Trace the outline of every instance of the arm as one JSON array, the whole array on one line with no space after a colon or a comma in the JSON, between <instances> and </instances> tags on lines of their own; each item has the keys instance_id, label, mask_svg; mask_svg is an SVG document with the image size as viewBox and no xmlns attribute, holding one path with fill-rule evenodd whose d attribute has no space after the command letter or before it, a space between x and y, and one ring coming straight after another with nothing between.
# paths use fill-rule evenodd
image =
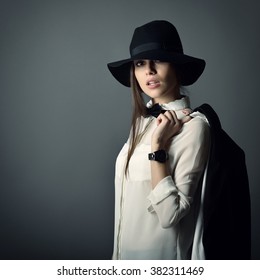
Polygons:
<instances>
[{"instance_id":1,"label":"arm","mask_svg":"<svg viewBox=\"0 0 260 280\"><path fill-rule=\"evenodd\" d=\"M176 115L174 111L166 111L166 114L160 114L157 119L157 127L154 132L152 136L151 145L151 152L153 152L161 149L168 150L170 145L170 142L175 135L178 134L183 124L191 119L189 116L183 119L179 120ZM151 161L151 173L152 189L164 178L172 174L169 167L169 162L160 163L156 161Z\"/></svg>"},{"instance_id":2,"label":"arm","mask_svg":"<svg viewBox=\"0 0 260 280\"><path fill-rule=\"evenodd\" d=\"M160 165L158 162L151 162L152 178L152 183L154 187L148 198L151 203L150 210L156 213L161 223L162 227L168 227L179 222L178 221L188 213L193 196L197 188L198 182L207 162L209 145L209 126L203 121L201 119L195 118L187 124L185 132L181 132L181 145L173 145L171 148L175 158L170 158L169 162ZM172 171L170 165L174 167Z\"/></svg>"}]
</instances>

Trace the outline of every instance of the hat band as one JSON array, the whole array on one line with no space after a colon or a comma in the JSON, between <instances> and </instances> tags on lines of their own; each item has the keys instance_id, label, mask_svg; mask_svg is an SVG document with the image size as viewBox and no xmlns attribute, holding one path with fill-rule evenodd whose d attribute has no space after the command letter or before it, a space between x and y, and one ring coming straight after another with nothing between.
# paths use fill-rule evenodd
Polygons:
<instances>
[{"instance_id":1,"label":"hat band","mask_svg":"<svg viewBox=\"0 0 260 280\"><path fill-rule=\"evenodd\" d=\"M177 48L174 49L170 46L168 46L168 47L164 44L153 42L149 43L147 43L140 45L136 47L131 50L131 56L134 56L138 54L146 51L157 50L162 50L178 52L183 53L183 51L181 47L177 49Z\"/></svg>"},{"instance_id":2,"label":"hat band","mask_svg":"<svg viewBox=\"0 0 260 280\"><path fill-rule=\"evenodd\" d=\"M162 48L161 47L161 44L157 43L153 42L155 43L148 43L140 45L131 50L131 55L134 56L142 52L147 51L158 49Z\"/></svg>"}]
</instances>

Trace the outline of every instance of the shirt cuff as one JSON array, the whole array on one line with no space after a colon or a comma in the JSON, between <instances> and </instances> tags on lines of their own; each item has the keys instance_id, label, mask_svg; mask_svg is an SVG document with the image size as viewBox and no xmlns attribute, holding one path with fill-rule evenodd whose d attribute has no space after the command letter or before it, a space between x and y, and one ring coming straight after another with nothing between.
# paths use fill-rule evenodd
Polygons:
<instances>
[{"instance_id":1,"label":"shirt cuff","mask_svg":"<svg viewBox=\"0 0 260 280\"><path fill-rule=\"evenodd\" d=\"M150 193L148 197L149 201L150 199L151 204L157 204L169 196L174 192L176 192L177 194L178 191L175 185L171 176L166 176L168 177L163 178Z\"/></svg>"}]
</instances>

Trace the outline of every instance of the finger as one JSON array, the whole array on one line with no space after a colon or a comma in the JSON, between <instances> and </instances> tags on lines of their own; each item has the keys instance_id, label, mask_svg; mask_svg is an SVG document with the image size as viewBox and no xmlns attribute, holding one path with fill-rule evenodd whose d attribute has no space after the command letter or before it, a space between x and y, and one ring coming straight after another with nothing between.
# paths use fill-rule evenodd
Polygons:
<instances>
[{"instance_id":1,"label":"finger","mask_svg":"<svg viewBox=\"0 0 260 280\"><path fill-rule=\"evenodd\" d=\"M168 111L171 115L171 116L175 123L179 123L179 119L178 119L176 114L175 111L171 110L172 111Z\"/></svg>"},{"instance_id":2,"label":"finger","mask_svg":"<svg viewBox=\"0 0 260 280\"><path fill-rule=\"evenodd\" d=\"M171 118L172 118L170 113L169 112L169 111L164 112L166 113L161 113L157 118L158 120L158 118L164 121L171 120Z\"/></svg>"},{"instance_id":3,"label":"finger","mask_svg":"<svg viewBox=\"0 0 260 280\"><path fill-rule=\"evenodd\" d=\"M179 119L178 119L176 114L175 111L170 111L170 114L171 112L173 119L174 117L175 123L182 125L187 122L191 120L191 117L188 115L183 118ZM191 112L192 112L191 110L187 109L188 110Z\"/></svg>"},{"instance_id":4,"label":"finger","mask_svg":"<svg viewBox=\"0 0 260 280\"><path fill-rule=\"evenodd\" d=\"M175 113L176 112L172 111L169 110L165 112L164 115L165 116L166 116L168 120L172 123L176 123L177 116L175 119L174 115Z\"/></svg>"},{"instance_id":5,"label":"finger","mask_svg":"<svg viewBox=\"0 0 260 280\"><path fill-rule=\"evenodd\" d=\"M186 116L191 114L192 112L192 110L190 108L186 108L182 110L182 113L186 115Z\"/></svg>"},{"instance_id":6,"label":"finger","mask_svg":"<svg viewBox=\"0 0 260 280\"><path fill-rule=\"evenodd\" d=\"M157 125L159 125L161 123L166 120L167 122L168 119L163 115L165 114L160 113L162 114L158 114L160 115L156 118Z\"/></svg>"}]
</instances>

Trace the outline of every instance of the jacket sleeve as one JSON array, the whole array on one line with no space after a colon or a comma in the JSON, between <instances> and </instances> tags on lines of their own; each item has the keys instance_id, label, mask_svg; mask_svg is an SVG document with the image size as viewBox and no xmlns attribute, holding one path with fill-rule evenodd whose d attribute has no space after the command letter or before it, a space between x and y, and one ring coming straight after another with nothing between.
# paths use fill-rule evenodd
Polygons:
<instances>
[{"instance_id":1,"label":"jacket sleeve","mask_svg":"<svg viewBox=\"0 0 260 280\"><path fill-rule=\"evenodd\" d=\"M169 152L170 158L169 158L172 171L172 176L168 176L161 180L157 185L150 193L148 197L150 204L148 208L149 212L156 213L160 222L162 227L166 228L176 224L188 213L201 176L205 168L208 157L210 139L209 138L209 126L203 119L196 117L189 122L185 124L180 134L174 138Z\"/></svg>"}]
</instances>

